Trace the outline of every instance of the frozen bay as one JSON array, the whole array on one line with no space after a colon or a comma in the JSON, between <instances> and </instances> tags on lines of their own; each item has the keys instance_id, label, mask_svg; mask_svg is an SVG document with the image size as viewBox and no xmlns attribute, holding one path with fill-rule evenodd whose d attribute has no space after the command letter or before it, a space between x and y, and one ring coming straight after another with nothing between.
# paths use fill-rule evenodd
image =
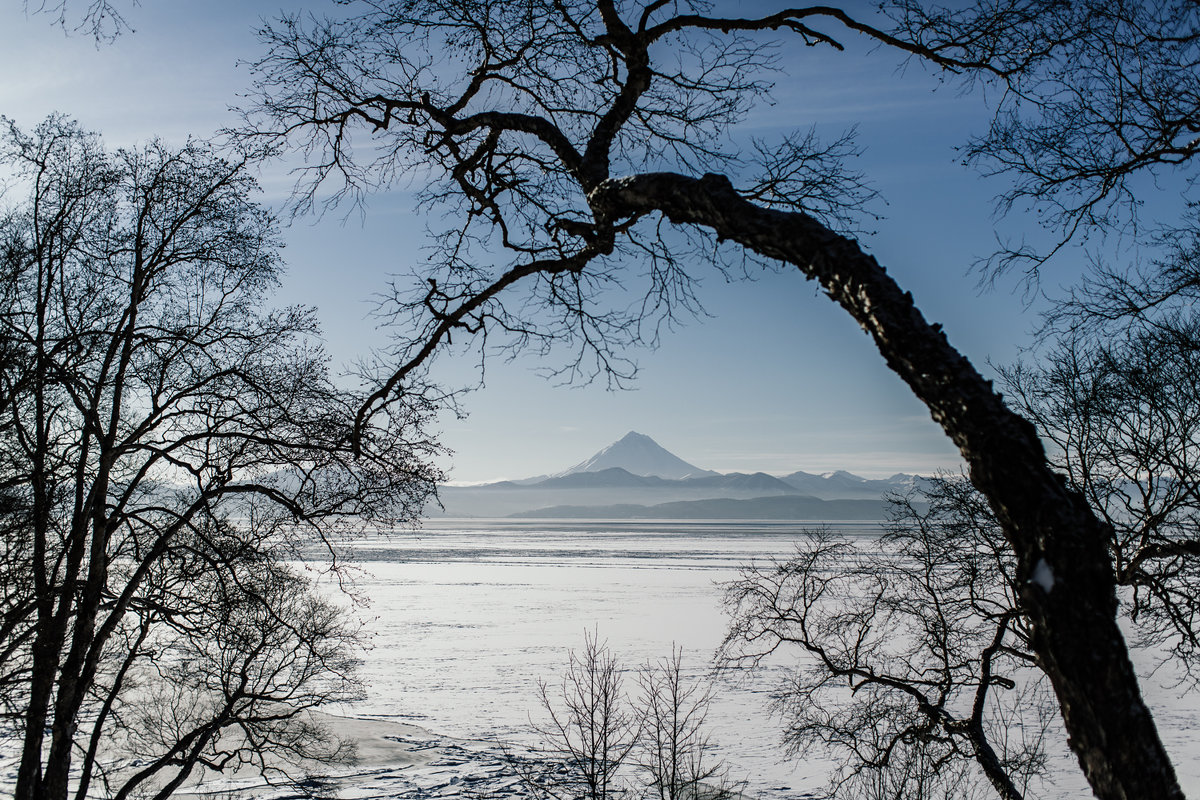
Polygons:
<instances>
[{"instance_id":1,"label":"frozen bay","mask_svg":"<svg viewBox=\"0 0 1200 800\"><path fill-rule=\"evenodd\" d=\"M529 717L538 718L537 681L556 683L565 665L569 648L581 649L585 631L595 630L630 669L668 655L673 644L685 649L685 666L693 676L707 676L713 653L726 632L720 586L748 562L789 557L805 524L773 522L610 522L575 520L437 520L421 531L375 537L356 543L353 549L365 574L356 585L372 602L367 614L374 644L363 665L369 698L337 713L414 724L440 735L495 742L529 742ZM710 717L711 731L736 777L747 778L752 795L779 800L809 796L823 785L826 764L787 758L780 747L779 723L769 715L769 694L785 673L782 668L755 674L752 680L722 677ZM1186 790L1200 790L1200 733L1195 695L1180 699L1180 688L1162 674L1144 679L1143 685ZM1042 797L1069 797L1088 792L1076 767L1065 753L1054 765L1060 780ZM874 524L838 522L835 529L861 537L867 547L879 530Z\"/></svg>"},{"instance_id":2,"label":"frozen bay","mask_svg":"<svg viewBox=\"0 0 1200 800\"><path fill-rule=\"evenodd\" d=\"M374 645L363 668L370 698L346 712L393 719L457 737L527 741L530 717L538 716L537 681L556 682L566 663L568 649L582 647L585 631L595 631L630 669L670 654L672 645L683 648L685 666L694 677L708 675L712 655L726 632L719 584L735 576L738 567L751 561L788 557L803 526L795 523L751 522L612 523L581 521L441 521L417 533L396 534L360 542L354 549L368 575L357 585L372 601L370 612ZM779 797L798 796L820 783L821 768L783 759L777 726L768 716L768 679L745 684L734 676L722 680L710 717L712 733L736 775L750 778L753 789ZM878 532L874 524L839 523L839 528L871 538Z\"/></svg>"}]
</instances>

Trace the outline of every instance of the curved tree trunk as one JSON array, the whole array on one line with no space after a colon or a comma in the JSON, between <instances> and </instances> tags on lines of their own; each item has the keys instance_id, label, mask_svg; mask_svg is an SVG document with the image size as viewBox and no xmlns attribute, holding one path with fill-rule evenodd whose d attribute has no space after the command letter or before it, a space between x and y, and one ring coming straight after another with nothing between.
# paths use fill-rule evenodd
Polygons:
<instances>
[{"instance_id":1,"label":"curved tree trunk","mask_svg":"<svg viewBox=\"0 0 1200 800\"><path fill-rule=\"evenodd\" d=\"M855 241L835 234L806 214L761 208L741 198L725 176L706 175L701 180L667 172L604 181L589 196L601 222L661 211L671 222L703 226L764 256L792 264L815 280L869 332L890 368L904 380L954 442L968 464L973 484L988 497L1017 558L1022 603L1033 626L1033 646L1056 692L1071 745L1096 795L1107 800L1171 800L1184 797L1145 703L1116 618L1115 582L1107 549L1109 533L1078 494L1068 490L1062 479L1051 471L1033 425L1011 411L970 362L951 346L939 326L927 323L911 299Z\"/></svg>"}]
</instances>

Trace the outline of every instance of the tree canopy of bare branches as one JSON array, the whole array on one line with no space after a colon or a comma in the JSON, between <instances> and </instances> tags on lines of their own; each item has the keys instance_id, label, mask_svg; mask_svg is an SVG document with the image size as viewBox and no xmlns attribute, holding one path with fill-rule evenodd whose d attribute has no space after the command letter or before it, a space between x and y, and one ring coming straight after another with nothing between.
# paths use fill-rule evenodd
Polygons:
<instances>
[{"instance_id":1,"label":"tree canopy of bare branches","mask_svg":"<svg viewBox=\"0 0 1200 800\"><path fill-rule=\"evenodd\" d=\"M1008 84L990 129L967 146L966 158L988 172L1011 176L1014 184L1001 197L1001 209L1030 205L1038 210L1054 238L1049 251L1018 243L995 260L995 266L1021 265L1032 274L1049 255L1071 240L1118 230L1138 231L1139 211L1147 188L1138 178L1183 175L1189 188L1195 177L1190 168L1200 146L1200 10L1188 0L1082 0L1063 5L1062 34L1051 49Z\"/></svg>"},{"instance_id":2,"label":"tree canopy of bare branches","mask_svg":"<svg viewBox=\"0 0 1200 800\"><path fill-rule=\"evenodd\" d=\"M1102 336L1076 334L1064 338L1037 363L1025 363L1000 370L1013 401L1051 443L1056 464L1072 486L1082 493L1111 530L1109 546L1117 583L1128 590L1122 593L1122 612L1128 616L1138 645L1164 649L1195 683L1200 637L1200 472L1200 331L1194 314L1178 313L1152 320L1136 319Z\"/></svg>"},{"instance_id":3,"label":"tree canopy of bare branches","mask_svg":"<svg viewBox=\"0 0 1200 800\"><path fill-rule=\"evenodd\" d=\"M109 41L132 29L122 9L126 4L109 0L83 0L79 3L72 0L23 0L26 13L46 16L66 32L80 32L89 35L98 42ZM129 0L128 6L138 6L138 0Z\"/></svg>"},{"instance_id":4,"label":"tree canopy of bare branches","mask_svg":"<svg viewBox=\"0 0 1200 800\"><path fill-rule=\"evenodd\" d=\"M395 315L409 337L398 347L394 372L360 410L358 425L419 386L430 358L453 339L503 347L572 345L565 372L628 377L623 346L653 338L670 314L692 307L695 265L736 254L797 267L867 330L888 366L902 378L960 450L1007 539L1034 650L1054 688L1075 753L1096 794L1105 798L1182 796L1141 694L1120 629L1106 526L1051 468L1033 426L1015 414L885 270L837 227L861 203L861 178L802 132L758 148L757 159L742 157L732 138L735 125L768 91L775 47L810 46L832 60L852 36L945 73L1019 88L1021 77L1047 66L1079 34L1075 3L999 0L955 10L901 0L865 17L832 6L784 7L725 18L701 3L550 0L519 3L455 0L376 1L356 4L338 19L287 17L262 31L268 52L256 65L259 84L246 135L293 142L309 156L301 201L314 202L324 190L336 201L403 180L420 181L423 202L442 205L451 220L410 294L396 296Z\"/></svg>"},{"instance_id":5,"label":"tree canopy of bare branches","mask_svg":"<svg viewBox=\"0 0 1200 800\"><path fill-rule=\"evenodd\" d=\"M352 452L352 417L363 398L331 381L311 309L268 307L280 266L275 219L250 198L256 188L244 162L228 162L203 142L107 152L96 136L57 116L27 134L5 120L0 156L11 179L0 224L0 560L3 588L0 622L0 735L19 759L16 798L83 798L100 787L112 797L166 796L200 766L218 770L244 763L270 769L267 753L287 759L336 757L343 749L306 714L315 705L355 696L356 626L290 562L336 555L336 540L365 526L411 523L439 476L426 462L436 448L423 432L428 409L413 404L375 421Z\"/></svg>"},{"instance_id":6,"label":"tree canopy of bare branches","mask_svg":"<svg viewBox=\"0 0 1200 800\"><path fill-rule=\"evenodd\" d=\"M833 797L987 797L1021 800L1044 776L1049 732L1057 732L1021 602L1012 553L985 499L966 480L942 477L928 480L917 492L891 498L887 531L879 541L840 537L828 531L811 531L787 561L749 566L725 588L732 622L720 656L724 667L755 667L774 658L795 659L796 665L775 696L789 748L800 755L822 750L839 764L829 783Z\"/></svg>"}]
</instances>

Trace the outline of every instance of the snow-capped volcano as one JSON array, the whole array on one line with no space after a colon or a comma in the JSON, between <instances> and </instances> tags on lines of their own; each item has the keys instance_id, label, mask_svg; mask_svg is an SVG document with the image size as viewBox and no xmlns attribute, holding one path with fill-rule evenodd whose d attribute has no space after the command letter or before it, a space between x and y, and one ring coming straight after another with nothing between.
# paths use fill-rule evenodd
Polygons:
<instances>
[{"instance_id":1,"label":"snow-capped volcano","mask_svg":"<svg viewBox=\"0 0 1200 800\"><path fill-rule=\"evenodd\" d=\"M659 445L648 436L631 431L619 440L598 452L588 459L551 477L558 477L585 472L596 472L613 468L621 468L634 475L655 476L670 480L676 480L713 475L717 473L699 468L682 460Z\"/></svg>"}]
</instances>

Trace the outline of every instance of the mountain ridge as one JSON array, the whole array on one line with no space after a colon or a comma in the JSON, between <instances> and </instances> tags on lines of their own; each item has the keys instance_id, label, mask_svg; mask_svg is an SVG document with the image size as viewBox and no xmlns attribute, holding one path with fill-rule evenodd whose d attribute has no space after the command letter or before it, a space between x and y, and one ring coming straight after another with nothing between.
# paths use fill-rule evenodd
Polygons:
<instances>
[{"instance_id":1,"label":"mountain ridge","mask_svg":"<svg viewBox=\"0 0 1200 800\"><path fill-rule=\"evenodd\" d=\"M882 497L891 492L905 493L922 480L919 476L899 473L885 479L867 479L840 469L820 475L799 471L777 477L763 472L723 474L699 468L675 456L649 437L633 431L569 469L551 475L468 486L442 486L438 491L445 515L484 517L527 516L590 516L620 518L676 516L680 518L731 518L811 519L823 512L831 519L862 519L868 508L882 515ZM868 504L851 509L821 504L833 501L861 501Z\"/></svg>"}]
</instances>

